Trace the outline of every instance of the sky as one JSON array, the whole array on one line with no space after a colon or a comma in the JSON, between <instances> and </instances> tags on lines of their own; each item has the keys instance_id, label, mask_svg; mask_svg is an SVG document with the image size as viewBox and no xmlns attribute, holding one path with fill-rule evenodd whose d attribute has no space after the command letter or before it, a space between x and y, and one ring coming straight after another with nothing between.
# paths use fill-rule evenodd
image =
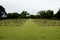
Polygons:
<instances>
[{"instance_id":1,"label":"sky","mask_svg":"<svg viewBox=\"0 0 60 40\"><path fill-rule=\"evenodd\" d=\"M2 5L5 9L7 13L17 12L20 13L23 11L26 11L31 14L35 14L39 11L44 10L53 10L55 14L59 9L60 7L60 0L0 0L0 5Z\"/></svg>"}]
</instances>

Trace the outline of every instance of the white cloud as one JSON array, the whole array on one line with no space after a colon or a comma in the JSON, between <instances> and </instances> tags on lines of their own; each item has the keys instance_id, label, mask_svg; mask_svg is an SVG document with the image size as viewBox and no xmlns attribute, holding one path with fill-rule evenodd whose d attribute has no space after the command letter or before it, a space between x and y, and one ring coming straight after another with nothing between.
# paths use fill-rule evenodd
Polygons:
<instances>
[{"instance_id":1,"label":"white cloud","mask_svg":"<svg viewBox=\"0 0 60 40\"><path fill-rule=\"evenodd\" d=\"M55 13L59 8L60 6L60 0L3 0L5 1L1 0L0 3L0 5L3 5L6 9L7 12L20 12L24 10L28 11L30 13L34 13L34 15L37 11L42 10L48 10L49 9L54 10Z\"/></svg>"}]
</instances>

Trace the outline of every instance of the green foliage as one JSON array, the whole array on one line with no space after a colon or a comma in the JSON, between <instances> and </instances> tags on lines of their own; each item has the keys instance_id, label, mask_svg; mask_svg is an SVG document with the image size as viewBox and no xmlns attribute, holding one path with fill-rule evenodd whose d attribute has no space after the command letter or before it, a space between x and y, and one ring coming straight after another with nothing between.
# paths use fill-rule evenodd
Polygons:
<instances>
[{"instance_id":1,"label":"green foliage","mask_svg":"<svg viewBox=\"0 0 60 40\"><path fill-rule=\"evenodd\" d=\"M60 8L59 10L55 15L56 18L60 19Z\"/></svg>"},{"instance_id":2,"label":"green foliage","mask_svg":"<svg viewBox=\"0 0 60 40\"><path fill-rule=\"evenodd\" d=\"M45 11L40 11L39 10L38 15L40 15L41 18L45 18Z\"/></svg>"},{"instance_id":3,"label":"green foliage","mask_svg":"<svg viewBox=\"0 0 60 40\"><path fill-rule=\"evenodd\" d=\"M35 19L35 15L30 15L31 20L32 19Z\"/></svg>"},{"instance_id":4,"label":"green foliage","mask_svg":"<svg viewBox=\"0 0 60 40\"><path fill-rule=\"evenodd\" d=\"M15 13L8 13L7 16L8 19L17 18L19 18L20 15L18 13L14 12Z\"/></svg>"},{"instance_id":5,"label":"green foliage","mask_svg":"<svg viewBox=\"0 0 60 40\"><path fill-rule=\"evenodd\" d=\"M2 17L1 16L5 14L6 16L7 14L4 7L0 5L0 20Z\"/></svg>"},{"instance_id":6,"label":"green foliage","mask_svg":"<svg viewBox=\"0 0 60 40\"><path fill-rule=\"evenodd\" d=\"M22 11L21 15L20 13L20 18L25 18L30 14L26 11Z\"/></svg>"},{"instance_id":7,"label":"green foliage","mask_svg":"<svg viewBox=\"0 0 60 40\"><path fill-rule=\"evenodd\" d=\"M12 13L9 13L7 14L4 7L0 5L0 19L12 19L16 18L27 19L31 18L34 19L41 19L39 18L48 19L60 19L60 8L59 10L55 15L53 10L49 10L45 11L46 10L38 11L37 15L31 15L26 11L22 11L20 14L16 12Z\"/></svg>"},{"instance_id":8,"label":"green foliage","mask_svg":"<svg viewBox=\"0 0 60 40\"><path fill-rule=\"evenodd\" d=\"M42 17L39 15L35 15L35 19L40 19Z\"/></svg>"},{"instance_id":9,"label":"green foliage","mask_svg":"<svg viewBox=\"0 0 60 40\"><path fill-rule=\"evenodd\" d=\"M54 13L52 10L48 10L46 11L39 11L38 14L38 16L39 14L41 18L45 18L50 19L53 17Z\"/></svg>"},{"instance_id":10,"label":"green foliage","mask_svg":"<svg viewBox=\"0 0 60 40\"><path fill-rule=\"evenodd\" d=\"M52 10L48 10L47 12L46 10L46 18L52 18L54 16L54 12Z\"/></svg>"}]
</instances>

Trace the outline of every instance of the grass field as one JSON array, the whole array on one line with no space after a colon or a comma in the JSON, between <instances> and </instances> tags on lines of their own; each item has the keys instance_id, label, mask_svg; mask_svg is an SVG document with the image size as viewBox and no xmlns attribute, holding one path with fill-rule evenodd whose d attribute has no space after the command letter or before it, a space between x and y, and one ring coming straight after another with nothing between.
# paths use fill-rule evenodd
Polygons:
<instances>
[{"instance_id":1,"label":"grass field","mask_svg":"<svg viewBox=\"0 0 60 40\"><path fill-rule=\"evenodd\" d=\"M54 23L55 25L49 25L50 23L48 24L48 26L46 25L47 24L47 21L45 25L45 19L44 22L42 22L43 20L42 20L41 21L39 20L39 21L33 19L24 19L24 20L23 19L22 20L19 19L19 20L17 20L17 21L16 20L15 21L14 20L2 20L2 21L0 21L1 23L0 23L0 40L60 40L60 26L58 25L57 24L59 24L59 23L57 23L58 22L58 19L56 23L56 25L54 21L51 21L51 23ZM10 22L12 22L11 24ZM50 20L47 20L50 21ZM22 26L19 26L22 25ZM19 21L17 22L17 21ZM16 23L18 23L16 24ZM44 24L42 25L42 24ZM15 22L16 21L16 22ZM8 23L7 22L8 22ZM41 23L40 23L41 22ZM40 24L40 25L39 24ZM44 26L43 25L44 25Z\"/></svg>"},{"instance_id":2,"label":"grass field","mask_svg":"<svg viewBox=\"0 0 60 40\"><path fill-rule=\"evenodd\" d=\"M56 20L44 19L33 19L34 22L39 26L60 26L60 20Z\"/></svg>"}]
</instances>

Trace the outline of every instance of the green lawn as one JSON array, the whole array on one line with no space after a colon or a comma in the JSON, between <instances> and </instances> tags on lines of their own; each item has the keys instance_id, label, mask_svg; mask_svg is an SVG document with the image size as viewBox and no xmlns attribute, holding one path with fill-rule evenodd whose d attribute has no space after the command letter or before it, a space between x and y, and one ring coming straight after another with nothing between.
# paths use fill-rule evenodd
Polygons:
<instances>
[{"instance_id":1,"label":"green lawn","mask_svg":"<svg viewBox=\"0 0 60 40\"><path fill-rule=\"evenodd\" d=\"M29 19L29 21L28 19L26 23L24 20L25 25L24 23L23 26L18 25L20 26L11 26L13 25L9 26L10 25L4 26L0 26L0 40L60 40L60 26L39 26L31 19ZM12 20L11 19L11 21L12 21ZM22 22L22 21L21 20L21 22ZM41 23L40 22L40 24L41 24ZM16 24L15 23L15 25L16 25Z\"/></svg>"}]
</instances>

